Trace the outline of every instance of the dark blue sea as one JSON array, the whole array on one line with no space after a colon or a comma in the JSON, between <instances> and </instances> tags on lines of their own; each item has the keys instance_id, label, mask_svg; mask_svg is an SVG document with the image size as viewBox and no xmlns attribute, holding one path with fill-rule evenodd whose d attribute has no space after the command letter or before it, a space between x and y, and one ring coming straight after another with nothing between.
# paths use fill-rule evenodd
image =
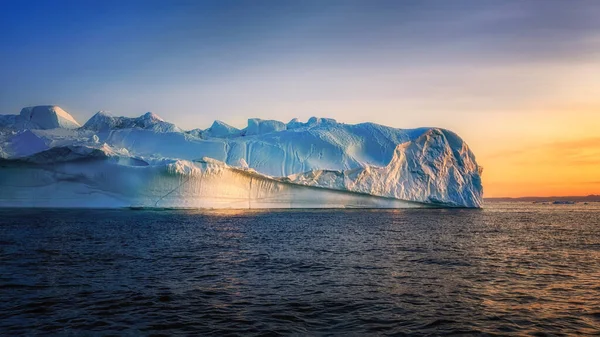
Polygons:
<instances>
[{"instance_id":1,"label":"dark blue sea","mask_svg":"<svg viewBox=\"0 0 600 337\"><path fill-rule=\"evenodd\" d=\"M600 334L600 204L546 205L523 203L488 203L483 210L451 209L252 211L94 210L0 210L0 336L33 335L274 335L426 335L467 334L508 335L549 335Z\"/></svg>"}]
</instances>

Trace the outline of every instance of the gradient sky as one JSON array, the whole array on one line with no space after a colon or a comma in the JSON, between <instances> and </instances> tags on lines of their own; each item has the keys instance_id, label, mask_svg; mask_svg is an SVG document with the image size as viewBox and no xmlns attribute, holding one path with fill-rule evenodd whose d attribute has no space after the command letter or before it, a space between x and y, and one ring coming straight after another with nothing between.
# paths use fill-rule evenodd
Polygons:
<instances>
[{"instance_id":1,"label":"gradient sky","mask_svg":"<svg viewBox=\"0 0 600 337\"><path fill-rule=\"evenodd\" d=\"M242 128L249 117L288 121L295 116L305 120L312 116L330 117L348 123L370 121L401 128L436 126L454 130L468 142L484 169L485 196L564 195L600 194L600 1L553 1L549 0L487 1L229 1L75 0L19 1L0 0L0 114L15 114L25 105L58 104L83 123L98 110L108 110L117 115L136 116L150 110L185 129L208 127L216 118Z\"/></svg>"}]
</instances>

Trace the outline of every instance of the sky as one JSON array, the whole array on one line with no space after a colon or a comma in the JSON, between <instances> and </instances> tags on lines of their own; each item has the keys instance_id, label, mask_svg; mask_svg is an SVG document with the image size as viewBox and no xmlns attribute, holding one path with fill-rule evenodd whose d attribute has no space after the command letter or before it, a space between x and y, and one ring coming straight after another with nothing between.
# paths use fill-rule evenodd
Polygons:
<instances>
[{"instance_id":1,"label":"sky","mask_svg":"<svg viewBox=\"0 0 600 337\"><path fill-rule=\"evenodd\" d=\"M485 197L573 195L600 194L600 7L600 0L450 1L442 0L366 1L294 1L66 0L0 1L0 114L17 114L23 106L54 104L62 107L82 123L99 110L107 110L116 115L138 116L150 110L185 129L208 128L216 118L241 128L249 117L287 121L295 117L305 120L312 116L334 118L343 123L374 122L399 128L434 126L453 130L466 140L484 169L483 180Z\"/></svg>"}]
</instances>

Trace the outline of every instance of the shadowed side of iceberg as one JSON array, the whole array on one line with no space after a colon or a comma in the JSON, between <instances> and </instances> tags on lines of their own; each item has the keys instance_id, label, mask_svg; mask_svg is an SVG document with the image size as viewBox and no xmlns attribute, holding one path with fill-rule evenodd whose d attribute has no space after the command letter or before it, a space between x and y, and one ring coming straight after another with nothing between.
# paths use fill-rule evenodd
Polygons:
<instances>
[{"instance_id":1,"label":"shadowed side of iceberg","mask_svg":"<svg viewBox=\"0 0 600 337\"><path fill-rule=\"evenodd\" d=\"M216 161L191 162L187 161L175 161L157 165L139 166L124 165L115 159L97 156L86 159L79 158L71 161L44 163L27 160L3 160L0 164L0 207L101 207L112 208L133 206L175 208L237 208L241 209L264 208L400 208L427 207L423 204L351 192L299 185L280 181L254 172L233 168Z\"/></svg>"}]
</instances>

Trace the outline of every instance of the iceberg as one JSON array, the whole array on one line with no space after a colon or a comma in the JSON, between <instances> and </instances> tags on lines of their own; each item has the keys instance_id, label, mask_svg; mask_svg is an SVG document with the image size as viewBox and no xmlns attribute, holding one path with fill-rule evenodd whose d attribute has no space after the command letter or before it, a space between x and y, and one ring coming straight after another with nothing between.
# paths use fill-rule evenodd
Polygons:
<instances>
[{"instance_id":1,"label":"iceberg","mask_svg":"<svg viewBox=\"0 0 600 337\"><path fill-rule=\"evenodd\" d=\"M46 106L41 106L27 107L22 109L19 115L0 115L0 127L11 127L23 129L48 129L61 128L72 129L79 128L81 125L68 113L59 107L50 105Z\"/></svg>"},{"instance_id":2,"label":"iceberg","mask_svg":"<svg viewBox=\"0 0 600 337\"><path fill-rule=\"evenodd\" d=\"M210 128L185 131L150 112L136 118L117 117L101 110L82 126L64 110L56 106L23 108L20 115L0 115L0 207L149 207L172 208L346 208L481 207L483 190L481 182L482 170L468 146L456 133L438 128L398 129L373 123L345 124L332 119L314 117L305 122L294 119L288 123L252 118L245 129L238 129L220 121L215 121Z\"/></svg>"}]
</instances>

